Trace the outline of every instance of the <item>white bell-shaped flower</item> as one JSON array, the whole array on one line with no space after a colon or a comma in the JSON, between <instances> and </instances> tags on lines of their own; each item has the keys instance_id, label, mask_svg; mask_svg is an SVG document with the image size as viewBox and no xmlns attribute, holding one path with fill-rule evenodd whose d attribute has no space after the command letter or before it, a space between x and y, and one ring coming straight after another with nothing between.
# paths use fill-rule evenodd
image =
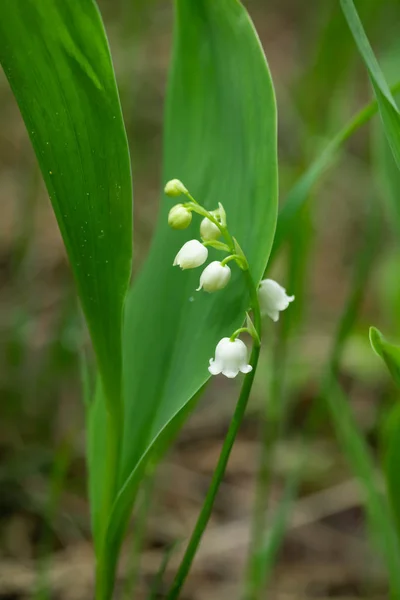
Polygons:
<instances>
[{"instance_id":1,"label":"white bell-shaped flower","mask_svg":"<svg viewBox=\"0 0 400 600\"><path fill-rule=\"evenodd\" d=\"M172 266L178 265L183 270L200 266L207 260L208 254L208 249L202 244L197 240L190 240L184 244L176 256Z\"/></svg>"},{"instance_id":2,"label":"white bell-shaped flower","mask_svg":"<svg viewBox=\"0 0 400 600\"><path fill-rule=\"evenodd\" d=\"M200 277L200 284L196 291L203 290L210 293L223 289L229 282L231 275L231 270L227 265L223 265L218 261L213 261L204 269Z\"/></svg>"},{"instance_id":3,"label":"white bell-shaped flower","mask_svg":"<svg viewBox=\"0 0 400 600\"><path fill-rule=\"evenodd\" d=\"M221 236L221 232L217 225L211 221L206 217L201 221L200 228L200 232L201 236L204 240L209 241L217 240Z\"/></svg>"},{"instance_id":4,"label":"white bell-shaped flower","mask_svg":"<svg viewBox=\"0 0 400 600\"><path fill-rule=\"evenodd\" d=\"M258 297L262 316L268 315L274 322L278 321L280 312L288 308L289 304L296 298L293 296L288 296L285 289L275 281L270 279L266 279L261 281L258 293Z\"/></svg>"},{"instance_id":5,"label":"white bell-shaped flower","mask_svg":"<svg viewBox=\"0 0 400 600\"><path fill-rule=\"evenodd\" d=\"M239 339L232 341L228 337L221 339L221 340L216 347L215 354L215 359L210 359L210 366L207 368L212 375L216 375L221 373L227 377L232 378L236 377L239 372L248 373L254 368L248 364L248 354L246 345Z\"/></svg>"}]
</instances>

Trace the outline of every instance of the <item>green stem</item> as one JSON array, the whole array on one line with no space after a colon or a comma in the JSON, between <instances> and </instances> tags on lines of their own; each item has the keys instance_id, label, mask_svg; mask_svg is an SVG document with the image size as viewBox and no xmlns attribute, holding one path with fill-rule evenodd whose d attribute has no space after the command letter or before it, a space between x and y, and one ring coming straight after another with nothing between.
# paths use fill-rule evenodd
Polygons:
<instances>
[{"instance_id":1,"label":"green stem","mask_svg":"<svg viewBox=\"0 0 400 600\"><path fill-rule=\"evenodd\" d=\"M234 260L238 263L239 267L243 270L248 267L247 262L245 265L245 262L242 256L236 254L232 254L221 261L221 266L225 266L230 261Z\"/></svg>"},{"instance_id":2,"label":"green stem","mask_svg":"<svg viewBox=\"0 0 400 600\"><path fill-rule=\"evenodd\" d=\"M221 224L215 216L207 210L201 206L189 192L190 191L186 191L185 194L190 201L187 207L190 208L195 212L210 220L214 224L218 227L221 233L227 242L230 249L233 254L235 251L235 245L232 237L227 229L226 225Z\"/></svg>"},{"instance_id":3,"label":"green stem","mask_svg":"<svg viewBox=\"0 0 400 600\"><path fill-rule=\"evenodd\" d=\"M100 534L101 544L99 555L96 564L96 592L95 596L96 600L108 600L110 593L109 588L110 584L107 572L105 545L106 542L105 537L113 504L118 490L118 483L119 465L122 436L122 414L121 410L122 406L120 402L114 404L113 411L108 410L107 415L105 470L105 478L103 490L103 500L101 510L101 530Z\"/></svg>"},{"instance_id":4,"label":"green stem","mask_svg":"<svg viewBox=\"0 0 400 600\"><path fill-rule=\"evenodd\" d=\"M244 327L237 329L230 337L230 341L232 342L242 333L249 333L251 336L252 334L249 328L245 327Z\"/></svg>"},{"instance_id":5,"label":"green stem","mask_svg":"<svg viewBox=\"0 0 400 600\"><path fill-rule=\"evenodd\" d=\"M225 473L226 468L230 455L233 446L246 409L258 361L260 350L260 346L254 345L250 359L250 363L253 367L252 371L246 375L243 384L239 399L226 436L222 448L220 455L207 495L196 524L170 591L166 600L174 600L178 597L186 579L190 569L205 529L211 515L216 496Z\"/></svg>"},{"instance_id":6,"label":"green stem","mask_svg":"<svg viewBox=\"0 0 400 600\"><path fill-rule=\"evenodd\" d=\"M250 362L253 368L251 372L245 376L239 398L223 444L219 458L204 503L175 578L166 600L173 600L177 599L185 582L213 509L214 503L225 472L234 443L245 413L253 383L260 352L260 343L254 342ZM261 339L261 317L256 288L249 271L244 271L249 290L251 305L254 316L254 323L259 339Z\"/></svg>"}]
</instances>

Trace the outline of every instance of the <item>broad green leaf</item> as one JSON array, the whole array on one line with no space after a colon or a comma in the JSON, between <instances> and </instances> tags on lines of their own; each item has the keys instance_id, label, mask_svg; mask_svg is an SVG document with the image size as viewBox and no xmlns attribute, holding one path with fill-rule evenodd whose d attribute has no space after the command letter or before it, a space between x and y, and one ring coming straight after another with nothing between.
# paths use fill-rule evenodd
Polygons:
<instances>
[{"instance_id":1,"label":"broad green leaf","mask_svg":"<svg viewBox=\"0 0 400 600\"><path fill-rule=\"evenodd\" d=\"M166 109L163 182L176 177L182 180L196 199L210 209L215 209L220 201L226 209L230 231L238 240L248 258L252 275L256 283L262 278L270 251L276 223L277 188L276 111L273 86L261 47L245 9L237 0L177 0L174 45ZM114 556L122 537L134 497L142 458L163 431L168 438L168 426L209 378L208 364L218 341L243 323L248 300L242 272L233 266L232 280L224 291L210 295L196 291L201 269L182 272L172 265L176 253L186 240L199 237L200 220L195 216L189 230L179 232L168 229L167 216L172 201L163 196L156 233L148 259L127 300L125 320L124 362L127 366L125 380L125 435L121 483L123 487L116 502L107 545L110 558ZM223 255L210 249L210 260Z\"/></svg>"},{"instance_id":2,"label":"broad green leaf","mask_svg":"<svg viewBox=\"0 0 400 600\"><path fill-rule=\"evenodd\" d=\"M366 65L378 104L380 114L386 135L398 167L400 168L400 113L384 76L376 59L368 40L352 0L340 0L342 8L348 24L361 55Z\"/></svg>"},{"instance_id":3,"label":"broad green leaf","mask_svg":"<svg viewBox=\"0 0 400 600\"><path fill-rule=\"evenodd\" d=\"M102 502L102 487L104 483L106 475L105 471L106 467L104 457L105 442L107 439L107 417L106 404L103 391L100 380L98 379L94 397L90 396L89 400L86 404L86 421L87 425L86 444L86 458L88 469L88 487L91 517L91 527L95 550L97 557L100 550L103 532L106 524L102 523L103 517L101 512Z\"/></svg>"},{"instance_id":4,"label":"broad green leaf","mask_svg":"<svg viewBox=\"0 0 400 600\"><path fill-rule=\"evenodd\" d=\"M163 181L179 177L198 200L211 210L222 202L227 212L230 231L239 241L249 261L254 281L261 279L270 251L275 228L277 205L276 115L274 92L264 56L250 21L243 7L235 0L191 2L187 0L177 0L175 40L166 114ZM199 219L194 218L190 229L180 232L167 228L167 216L172 201L163 196L157 230L149 257L127 301L125 332L125 362L128 366L125 379L126 419L122 482L129 475L147 446L167 423L208 379L208 362L219 339L243 322L248 301L243 275L234 266L231 283L219 294L196 293L201 270L182 271L172 265L176 253L186 240L199 237ZM209 250L212 256L221 256L215 251Z\"/></svg>"},{"instance_id":5,"label":"broad green leaf","mask_svg":"<svg viewBox=\"0 0 400 600\"><path fill-rule=\"evenodd\" d=\"M383 462L387 488L392 512L396 521L398 535L400 540L400 480L399 475L400 453L400 405L396 404L391 410L388 416L384 426L382 438L383 454Z\"/></svg>"},{"instance_id":6,"label":"broad green leaf","mask_svg":"<svg viewBox=\"0 0 400 600\"><path fill-rule=\"evenodd\" d=\"M62 0L2 0L0 4L0 61L17 101L40 166L65 244L90 332L105 390L110 401L120 396L121 380L121 348L122 308L130 276L132 248L132 195L129 154L110 54L100 15L93 1L66 2Z\"/></svg>"},{"instance_id":7,"label":"broad green leaf","mask_svg":"<svg viewBox=\"0 0 400 600\"><path fill-rule=\"evenodd\" d=\"M374 327L371 327L369 332L371 345L376 354L381 357L384 361L395 383L400 387L400 346L389 343L378 329Z\"/></svg>"}]
</instances>

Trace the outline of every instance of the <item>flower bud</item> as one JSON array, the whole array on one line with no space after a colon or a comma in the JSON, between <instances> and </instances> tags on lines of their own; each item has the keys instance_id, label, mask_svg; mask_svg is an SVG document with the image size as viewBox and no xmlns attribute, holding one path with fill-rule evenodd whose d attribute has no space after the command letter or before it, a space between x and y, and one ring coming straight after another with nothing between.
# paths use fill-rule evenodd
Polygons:
<instances>
[{"instance_id":1,"label":"flower bud","mask_svg":"<svg viewBox=\"0 0 400 600\"><path fill-rule=\"evenodd\" d=\"M185 193L188 192L186 188L180 180L176 179L171 180L166 183L164 190L166 194L167 195L171 197L175 197Z\"/></svg>"},{"instance_id":2,"label":"flower bud","mask_svg":"<svg viewBox=\"0 0 400 600\"><path fill-rule=\"evenodd\" d=\"M185 208L183 204L176 204L169 212L168 219L168 223L171 228L181 230L187 228L190 224L192 220L192 215L191 211Z\"/></svg>"},{"instance_id":3,"label":"flower bud","mask_svg":"<svg viewBox=\"0 0 400 600\"><path fill-rule=\"evenodd\" d=\"M200 228L200 232L201 236L204 240L209 241L217 240L221 234L220 229L211 221L207 218L204 218L201 222Z\"/></svg>"},{"instance_id":4,"label":"flower bud","mask_svg":"<svg viewBox=\"0 0 400 600\"><path fill-rule=\"evenodd\" d=\"M248 354L246 345L239 339L232 340L226 337L222 339L218 344L215 351L215 359L210 359L208 370L213 376L221 373L227 377L232 378L236 377L239 372L248 373L254 368L248 363Z\"/></svg>"},{"instance_id":5,"label":"flower bud","mask_svg":"<svg viewBox=\"0 0 400 600\"><path fill-rule=\"evenodd\" d=\"M279 312L284 311L295 298L294 296L289 296L286 294L286 290L275 281L270 279L266 279L261 281L258 293L258 297L262 316L268 315L275 322L279 320Z\"/></svg>"},{"instance_id":6,"label":"flower bud","mask_svg":"<svg viewBox=\"0 0 400 600\"><path fill-rule=\"evenodd\" d=\"M204 291L211 293L223 289L227 285L229 281L231 276L231 272L230 268L226 265L221 265L220 261L213 261L205 268L201 275L199 288L196 290L204 289Z\"/></svg>"},{"instance_id":7,"label":"flower bud","mask_svg":"<svg viewBox=\"0 0 400 600\"><path fill-rule=\"evenodd\" d=\"M184 244L176 256L173 265L174 266L178 265L183 270L200 266L207 260L208 254L208 249L204 246L197 240L190 240Z\"/></svg>"}]
</instances>

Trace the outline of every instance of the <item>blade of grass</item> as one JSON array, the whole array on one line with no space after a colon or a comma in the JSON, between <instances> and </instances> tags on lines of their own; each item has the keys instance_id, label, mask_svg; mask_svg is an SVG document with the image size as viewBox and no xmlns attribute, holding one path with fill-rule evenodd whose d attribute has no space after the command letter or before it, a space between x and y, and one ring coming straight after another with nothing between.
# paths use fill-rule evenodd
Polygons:
<instances>
[{"instance_id":1,"label":"blade of grass","mask_svg":"<svg viewBox=\"0 0 400 600\"><path fill-rule=\"evenodd\" d=\"M336 158L341 147L359 128L370 120L378 111L378 105L377 101L372 101L357 113L334 137L295 184L288 194L284 203L279 212L277 227L272 250L269 262L270 267L278 252L293 230L298 220L300 211L306 202L313 187L326 170L333 165ZM400 91L400 80L390 88L394 94Z\"/></svg>"},{"instance_id":2,"label":"blade of grass","mask_svg":"<svg viewBox=\"0 0 400 600\"><path fill-rule=\"evenodd\" d=\"M386 80L370 45L362 24L352 0L340 0L341 6L347 22L362 58L367 68L377 101L380 114L385 132L394 157L398 167L400 168L400 113Z\"/></svg>"}]
</instances>

